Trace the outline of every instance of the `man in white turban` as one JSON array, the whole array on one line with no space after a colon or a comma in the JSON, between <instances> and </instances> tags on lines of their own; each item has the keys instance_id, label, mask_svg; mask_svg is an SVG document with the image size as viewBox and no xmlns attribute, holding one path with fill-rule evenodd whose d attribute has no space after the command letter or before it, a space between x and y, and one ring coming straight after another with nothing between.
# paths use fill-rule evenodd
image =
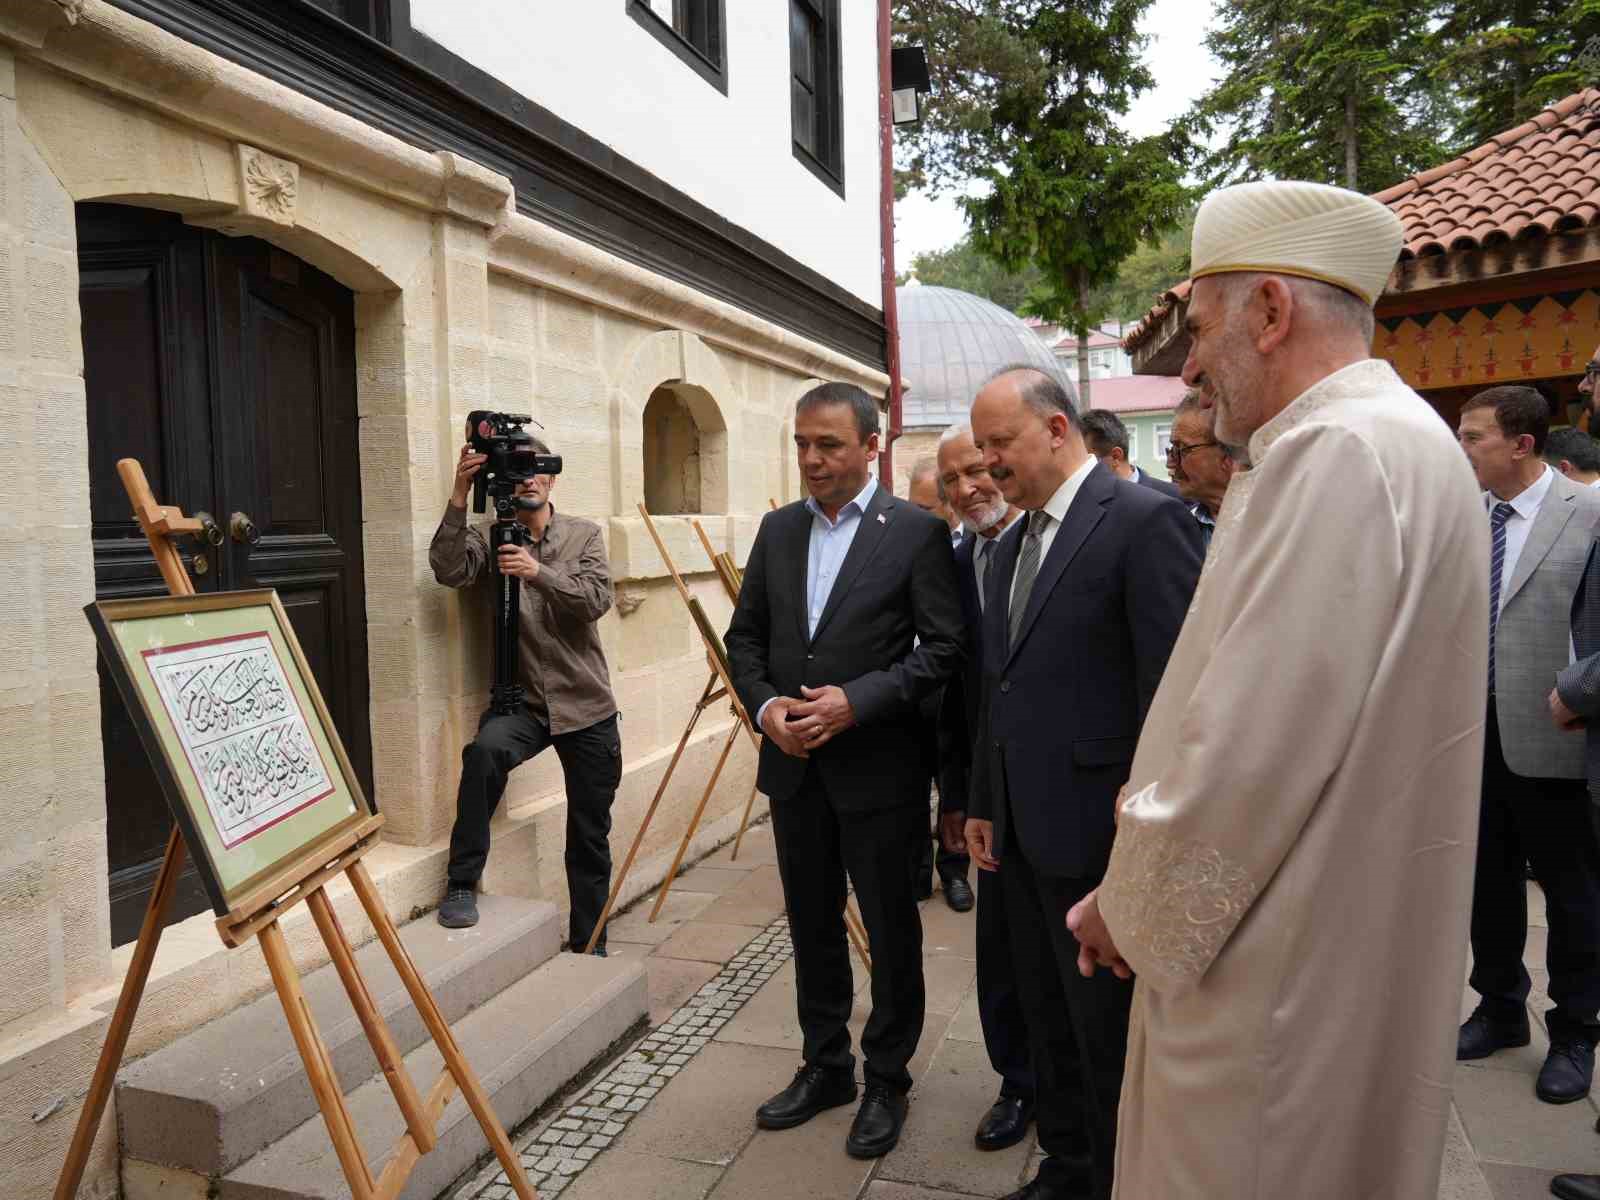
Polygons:
<instances>
[{"instance_id":1,"label":"man in white turban","mask_svg":"<svg viewBox=\"0 0 1600 1200\"><path fill-rule=\"evenodd\" d=\"M1191 609L1143 728L1104 882L1068 916L1081 945L1080 970L1132 971L1137 979L1116 1150L1116 1196L1124 1200L1435 1200L1449 1106L1474 865L1488 655L1489 539L1476 483L1446 424L1381 361L1370 359L1374 303L1400 250L1400 222L1382 205L1352 192L1308 183L1256 183L1225 189L1207 199L1195 222L1185 381L1216 407L1218 439L1247 447L1252 467L1232 479Z\"/></svg>"}]
</instances>

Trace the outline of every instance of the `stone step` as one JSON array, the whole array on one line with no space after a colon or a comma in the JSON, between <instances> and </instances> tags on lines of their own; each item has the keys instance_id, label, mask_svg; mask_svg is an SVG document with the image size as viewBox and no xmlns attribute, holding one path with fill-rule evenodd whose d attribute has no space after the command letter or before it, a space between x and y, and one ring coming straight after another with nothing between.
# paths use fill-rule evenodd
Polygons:
<instances>
[{"instance_id":1,"label":"stone step","mask_svg":"<svg viewBox=\"0 0 1600 1200\"><path fill-rule=\"evenodd\" d=\"M124 1157L202 1177L220 1177L317 1114L316 1102L274 990L199 1028L123 1070L117 1087L117 1109ZM558 910L548 903L488 894L479 897L481 920L472 930L446 930L430 914L401 927L401 938L449 1023L454 1023L557 955L562 927ZM332 964L302 976L303 989L343 1086L348 1092L377 1072L376 1059ZM413 1050L426 1039L426 1031L382 944L374 939L357 951L356 958L368 988L402 1052Z\"/></svg>"},{"instance_id":2,"label":"stone step","mask_svg":"<svg viewBox=\"0 0 1600 1200\"><path fill-rule=\"evenodd\" d=\"M648 1010L646 973L642 961L562 954L453 1025L455 1039L482 1083L504 1127L511 1130L644 1019ZM351 1194L320 1114L213 1184L204 1195L221 1200L348 1200ZM490 1151L482 1130L458 1091L440 1118L437 1147L419 1160L398 1200L432 1200ZM378 1075L347 1096L353 1124L375 1180L380 1175L405 1127L387 1082ZM442 1068L442 1058L431 1041L407 1056L406 1065L419 1091L426 1095Z\"/></svg>"}]
</instances>

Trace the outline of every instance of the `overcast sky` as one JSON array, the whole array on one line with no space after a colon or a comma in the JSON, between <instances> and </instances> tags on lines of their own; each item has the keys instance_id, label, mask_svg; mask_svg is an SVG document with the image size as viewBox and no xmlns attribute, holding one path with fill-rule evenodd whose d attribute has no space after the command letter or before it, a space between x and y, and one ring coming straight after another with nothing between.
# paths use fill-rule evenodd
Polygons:
<instances>
[{"instance_id":1,"label":"overcast sky","mask_svg":"<svg viewBox=\"0 0 1600 1200\"><path fill-rule=\"evenodd\" d=\"M1140 136L1160 131L1172 117L1184 112L1209 86L1217 72L1215 63L1203 45L1204 32L1211 15L1211 0L1154 0L1142 23L1151 40L1146 52L1157 84L1134 103L1127 122L1130 132ZM953 199L946 197L934 200L915 192L896 204L895 262L897 271L904 271L915 254L944 248L960 240L965 232L965 218Z\"/></svg>"}]
</instances>

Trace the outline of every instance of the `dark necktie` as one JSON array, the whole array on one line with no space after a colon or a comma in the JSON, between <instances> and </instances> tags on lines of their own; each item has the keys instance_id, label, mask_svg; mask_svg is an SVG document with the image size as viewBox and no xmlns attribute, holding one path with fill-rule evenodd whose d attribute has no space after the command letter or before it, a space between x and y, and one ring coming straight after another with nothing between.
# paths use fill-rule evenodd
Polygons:
<instances>
[{"instance_id":1,"label":"dark necktie","mask_svg":"<svg viewBox=\"0 0 1600 1200\"><path fill-rule=\"evenodd\" d=\"M977 548L976 565L976 576L978 599L981 613L986 609L986 597L985 590L987 575L989 567L989 554L997 538L984 538L980 536L980 541Z\"/></svg>"},{"instance_id":2,"label":"dark necktie","mask_svg":"<svg viewBox=\"0 0 1600 1200\"><path fill-rule=\"evenodd\" d=\"M1040 563L1041 551L1041 536L1052 518L1046 511L1039 510L1030 514L1016 571L1014 588L1009 611L1008 650L1015 645Z\"/></svg>"},{"instance_id":3,"label":"dark necktie","mask_svg":"<svg viewBox=\"0 0 1600 1200\"><path fill-rule=\"evenodd\" d=\"M1490 519L1491 537L1489 655L1488 685L1490 694L1494 694L1495 678L1495 652L1496 630L1500 608L1501 579L1506 550L1506 523L1515 511L1511 503L1499 502L1493 508Z\"/></svg>"}]
</instances>

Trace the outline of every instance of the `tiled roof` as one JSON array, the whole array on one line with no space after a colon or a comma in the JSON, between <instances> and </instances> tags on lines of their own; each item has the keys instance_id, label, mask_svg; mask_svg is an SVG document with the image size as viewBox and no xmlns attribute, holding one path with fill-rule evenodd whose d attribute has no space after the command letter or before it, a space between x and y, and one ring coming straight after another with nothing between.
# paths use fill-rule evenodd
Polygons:
<instances>
[{"instance_id":1,"label":"tiled roof","mask_svg":"<svg viewBox=\"0 0 1600 1200\"><path fill-rule=\"evenodd\" d=\"M1166 411L1175 408L1187 388L1178 376L1152 375L1132 375L1090 381L1087 406L1096 409L1106 409L1119 414L1133 414Z\"/></svg>"},{"instance_id":2,"label":"tiled roof","mask_svg":"<svg viewBox=\"0 0 1600 1200\"><path fill-rule=\"evenodd\" d=\"M1185 279L1160 295L1156 304L1134 326L1124 338L1121 344L1124 350L1131 353L1148 341L1154 332L1169 315L1174 305L1186 301L1192 282Z\"/></svg>"},{"instance_id":3,"label":"tiled roof","mask_svg":"<svg viewBox=\"0 0 1600 1200\"><path fill-rule=\"evenodd\" d=\"M1401 260L1489 246L1517 238L1572 231L1600 222L1600 89L1593 88L1567 96L1522 125L1499 135L1449 162L1373 195L1401 217L1405 231Z\"/></svg>"},{"instance_id":4,"label":"tiled roof","mask_svg":"<svg viewBox=\"0 0 1600 1200\"><path fill-rule=\"evenodd\" d=\"M1373 195L1400 216L1404 229L1400 261L1461 250L1473 250L1521 238L1569 232L1600 223L1600 89L1591 88L1565 97L1529 120L1452 160ZM1188 281L1168 291L1123 340L1123 348L1131 353L1149 341L1175 303L1187 299Z\"/></svg>"}]
</instances>

